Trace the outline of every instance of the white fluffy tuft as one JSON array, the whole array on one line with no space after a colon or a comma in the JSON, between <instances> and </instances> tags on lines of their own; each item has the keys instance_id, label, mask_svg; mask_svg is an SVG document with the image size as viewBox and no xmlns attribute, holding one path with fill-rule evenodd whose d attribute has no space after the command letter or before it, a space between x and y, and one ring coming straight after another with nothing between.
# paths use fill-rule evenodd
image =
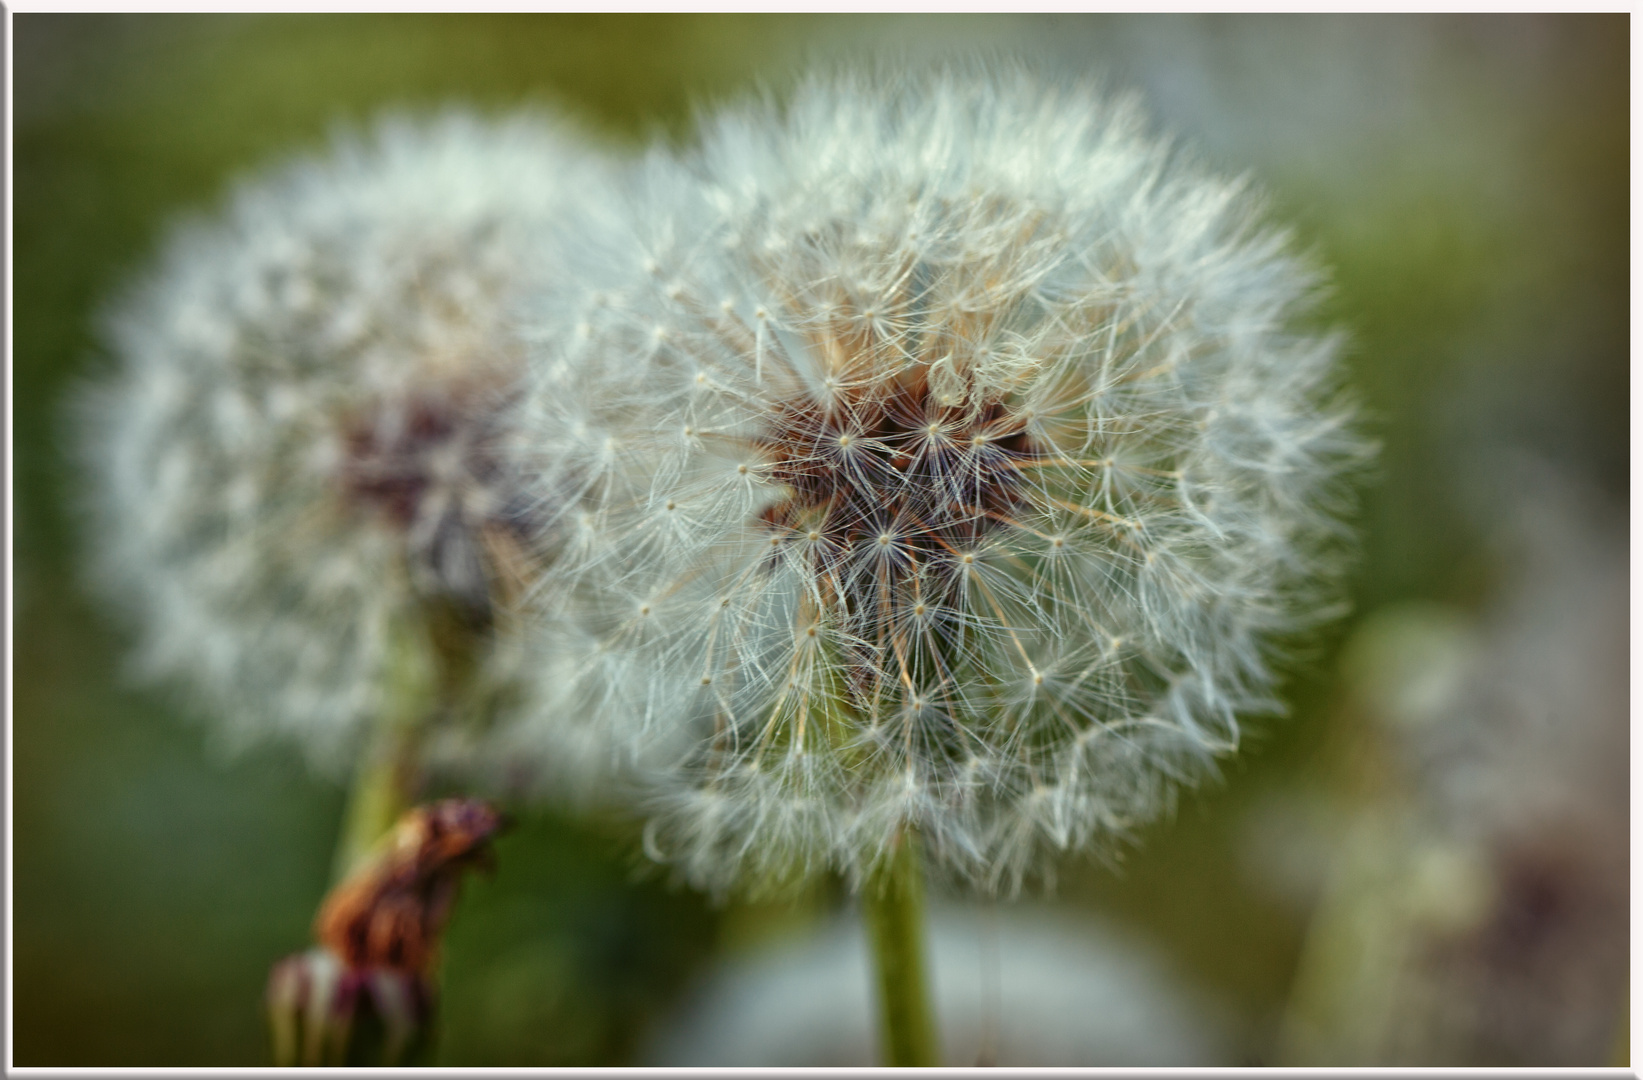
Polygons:
<instances>
[{"instance_id":1,"label":"white fluffy tuft","mask_svg":"<svg viewBox=\"0 0 1643 1080\"><path fill-rule=\"evenodd\" d=\"M650 850L708 888L761 888L827 866L860 879L904 828L917 829L939 865L988 889L1013 890L1063 850L1102 846L1167 807L1171 791L1238 746L1239 714L1272 709L1269 642L1324 618L1347 467L1367 454L1336 391L1337 341L1295 329L1318 285L1242 184L1214 178L1146 134L1130 105L1016 73L811 79L784 108L760 103L721 113L683 160L655 152L564 252L568 274L532 311L532 384L521 417L542 492L576 492L555 522L565 546L538 599L574 627L582 679L553 670L566 721L654 763Z\"/></svg>"},{"instance_id":2,"label":"white fluffy tuft","mask_svg":"<svg viewBox=\"0 0 1643 1080\"><path fill-rule=\"evenodd\" d=\"M495 121L450 111L430 120L387 119L364 137L339 137L327 153L286 164L238 186L221 216L175 229L156 264L135 282L107 319L105 339L117 369L84 394L78 419L94 493L90 508L96 576L141 629L138 665L145 674L186 682L234 744L274 735L294 738L322 768L341 767L382 703L391 629L422 620L416 609L433 599L488 627L497 621L487 604L504 555L526 542L528 509L513 485L498 438L502 407L516 392L521 353L507 312L519 284L570 194L590 186L596 167L580 145L545 118L521 116ZM523 645L488 635L477 662L497 684L511 682Z\"/></svg>"}]
</instances>

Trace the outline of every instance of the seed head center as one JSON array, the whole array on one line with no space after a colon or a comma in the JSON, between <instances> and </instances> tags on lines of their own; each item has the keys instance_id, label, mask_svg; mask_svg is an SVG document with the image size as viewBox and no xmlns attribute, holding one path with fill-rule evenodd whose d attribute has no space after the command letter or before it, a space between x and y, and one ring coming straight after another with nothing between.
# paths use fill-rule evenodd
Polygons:
<instances>
[{"instance_id":1,"label":"seed head center","mask_svg":"<svg viewBox=\"0 0 1643 1080\"><path fill-rule=\"evenodd\" d=\"M763 433L753 441L765 461L765 473L787 489L787 495L761 515L774 540L805 537L812 572L855 618L866 620L859 633L883 627L912 604L911 588L930 589L918 603L937 598L987 535L1008 525L1031 494L1022 478L1038 453L1024 423L1005 400L978 395L954 405L943 402L930 391L926 369L916 366L875 383L865 380L823 400L805 395L770 407Z\"/></svg>"}]
</instances>

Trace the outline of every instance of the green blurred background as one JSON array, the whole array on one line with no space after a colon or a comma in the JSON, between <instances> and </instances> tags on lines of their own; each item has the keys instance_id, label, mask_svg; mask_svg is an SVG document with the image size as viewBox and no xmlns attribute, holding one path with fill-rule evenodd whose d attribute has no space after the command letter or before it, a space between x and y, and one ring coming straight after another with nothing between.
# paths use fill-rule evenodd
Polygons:
<instances>
[{"instance_id":1,"label":"green blurred background","mask_svg":"<svg viewBox=\"0 0 1643 1080\"><path fill-rule=\"evenodd\" d=\"M142 263L176 215L211 206L233 178L391 107L551 105L636 146L649 137L688 138L694 110L762 81L780 88L809 62L880 52L911 58L984 50L1013 53L1143 92L1153 115L1228 172L1253 172L1300 241L1334 272L1326 319L1350 329L1350 372L1384 452L1364 500L1354 616L1305 648L1288 685L1291 717L1257 722L1244 752L1113 868L1075 860L1064 867L1056 902L1134 928L1232 1012L1244 1062L1266 1060L1306 932L1308 909L1264 884L1243 854L1249 818L1277 792L1338 782L1341 715L1336 652L1359 618L1410 598L1476 607L1498 573L1465 492L1494 444L1509 437L1623 507L1628 489L1628 21L1625 16L1458 18L96 16L15 16L14 1048L18 1065L227 1065L267 1060L258 1004L270 961L302 947L326 878L343 792L306 776L294 752L270 747L230 760L213 750L204 718L185 716L165 694L131 688L119 674L126 640L78 584L77 477L66 441L65 400L98 363L93 318L100 301ZM469 883L446 945L441 1065L625 1064L713 962L787 934L803 912L713 907L642 869L631 825L530 812L500 846L500 873Z\"/></svg>"}]
</instances>

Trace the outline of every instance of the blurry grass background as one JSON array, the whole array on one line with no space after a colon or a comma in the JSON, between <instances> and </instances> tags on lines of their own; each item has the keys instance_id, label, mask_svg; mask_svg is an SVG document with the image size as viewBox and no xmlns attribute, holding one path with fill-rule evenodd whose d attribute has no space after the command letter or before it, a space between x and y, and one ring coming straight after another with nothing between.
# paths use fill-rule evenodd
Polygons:
<instances>
[{"instance_id":1,"label":"blurry grass background","mask_svg":"<svg viewBox=\"0 0 1643 1080\"><path fill-rule=\"evenodd\" d=\"M15 16L15 343L14 1032L18 1065L222 1065L266 1062L259 1001L269 962L307 944L307 925L323 889L343 793L306 777L294 753L272 748L227 761L212 750L202 718L183 716L164 694L131 689L118 674L125 639L77 584L77 476L64 436L64 399L98 361L93 322L100 301L141 264L177 214L210 208L233 178L392 107L552 105L622 139L688 138L694 109L766 81L780 89L805 62L880 50L912 58L993 48L1142 91L1154 116L1226 171L1254 173L1300 241L1334 271L1327 318L1350 329L1352 378L1384 448L1375 485L1365 492L1354 620L1395 601L1424 597L1468 606L1488 591L1495 570L1467 511L1469 485L1502 439L1527 446L1623 505L1628 485L1628 26L1627 17L1070 17L96 16ZM468 884L447 944L439 1064L623 1064L715 956L780 936L791 912L711 909L700 897L641 874L628 826L532 812L499 846L500 873ZM1156 943L1179 969L1229 1005L1249 1062L1265 1059L1309 914L1244 856L1249 818L1272 793L1331 783L1338 693L1334 654L1351 621L1308 646L1289 686L1292 716L1261 722L1221 781L1184 796L1176 820L1150 828L1119 869L1069 861L1057 897L1068 908L1098 909Z\"/></svg>"}]
</instances>

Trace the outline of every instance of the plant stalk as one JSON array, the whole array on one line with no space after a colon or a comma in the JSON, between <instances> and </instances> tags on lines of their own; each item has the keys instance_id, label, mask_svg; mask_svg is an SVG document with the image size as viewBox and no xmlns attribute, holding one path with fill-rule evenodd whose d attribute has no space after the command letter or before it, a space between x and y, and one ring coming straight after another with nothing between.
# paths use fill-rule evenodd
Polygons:
<instances>
[{"instance_id":1,"label":"plant stalk","mask_svg":"<svg viewBox=\"0 0 1643 1080\"><path fill-rule=\"evenodd\" d=\"M874 959L879 995L882 1056L886 1065L894 1067L929 1067L937 1065L935 1028L928 994L925 965L922 863L915 833L904 829L887 859L871 874L863 892L863 909Z\"/></svg>"},{"instance_id":2,"label":"plant stalk","mask_svg":"<svg viewBox=\"0 0 1643 1080\"><path fill-rule=\"evenodd\" d=\"M401 625L396 631L385 681L384 705L371 737L371 743L359 762L348 797L333 864L333 881L340 882L359 867L414 802L420 780L419 753L422 727L437 700L438 690L428 641L416 628Z\"/></svg>"},{"instance_id":3,"label":"plant stalk","mask_svg":"<svg viewBox=\"0 0 1643 1080\"><path fill-rule=\"evenodd\" d=\"M415 762L415 732L408 730L379 731L374 745L361 760L349 791L333 863L333 883L340 883L365 862L403 814L413 806L417 778Z\"/></svg>"}]
</instances>

